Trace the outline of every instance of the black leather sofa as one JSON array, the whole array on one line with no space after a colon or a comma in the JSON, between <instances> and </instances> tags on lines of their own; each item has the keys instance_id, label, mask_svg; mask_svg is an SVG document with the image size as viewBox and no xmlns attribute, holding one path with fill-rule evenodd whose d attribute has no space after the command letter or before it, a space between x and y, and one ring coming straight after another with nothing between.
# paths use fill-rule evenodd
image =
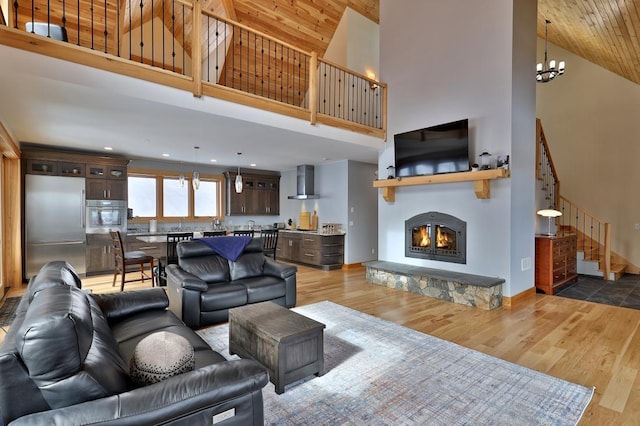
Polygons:
<instances>
[{"instance_id":1,"label":"black leather sofa","mask_svg":"<svg viewBox=\"0 0 640 426\"><path fill-rule=\"evenodd\" d=\"M264 255L262 238L253 238L236 261L229 260L219 255L210 247L196 240L179 242L177 246L178 264L168 265L166 269L167 277L167 290L170 302L170 309L190 327L196 328L227 321L230 308L258 302L270 301L289 308L296 305L296 278L297 268L293 265L279 263Z\"/></svg>"},{"instance_id":2,"label":"black leather sofa","mask_svg":"<svg viewBox=\"0 0 640 426\"><path fill-rule=\"evenodd\" d=\"M81 281L68 263L58 261L47 264L31 281L17 308L17 315L0 347L0 425L40 424L55 425L97 424L183 425L212 424L212 419L230 417L222 424L247 425L263 425L263 403L261 390L268 382L268 372L259 364L251 360L226 361L220 354L214 351L191 329L167 309L168 301L163 288L98 295L81 290ZM129 364L137 344L145 337L159 331L168 331L184 337L193 346L194 370L147 385L135 385L129 375Z\"/></svg>"}]
</instances>

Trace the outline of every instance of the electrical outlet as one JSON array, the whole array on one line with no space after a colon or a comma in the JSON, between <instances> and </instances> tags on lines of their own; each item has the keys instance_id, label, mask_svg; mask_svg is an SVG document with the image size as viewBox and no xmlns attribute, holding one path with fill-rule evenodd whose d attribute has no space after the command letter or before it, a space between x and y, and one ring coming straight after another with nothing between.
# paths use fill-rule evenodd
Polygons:
<instances>
[{"instance_id":1,"label":"electrical outlet","mask_svg":"<svg viewBox=\"0 0 640 426\"><path fill-rule=\"evenodd\" d=\"M521 270L524 271L531 269L532 265L532 261L531 257L521 258Z\"/></svg>"}]
</instances>

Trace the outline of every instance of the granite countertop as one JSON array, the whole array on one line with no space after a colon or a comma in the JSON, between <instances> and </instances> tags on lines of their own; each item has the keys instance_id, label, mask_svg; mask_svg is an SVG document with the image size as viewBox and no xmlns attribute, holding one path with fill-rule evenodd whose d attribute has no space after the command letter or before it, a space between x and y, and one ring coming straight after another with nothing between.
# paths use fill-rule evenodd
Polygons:
<instances>
[{"instance_id":1,"label":"granite countertop","mask_svg":"<svg viewBox=\"0 0 640 426\"><path fill-rule=\"evenodd\" d=\"M332 232L310 231L305 230L285 229L280 229L279 232L285 232L292 233L305 234L320 235L329 236L344 235L347 234L343 231L336 232Z\"/></svg>"}]
</instances>

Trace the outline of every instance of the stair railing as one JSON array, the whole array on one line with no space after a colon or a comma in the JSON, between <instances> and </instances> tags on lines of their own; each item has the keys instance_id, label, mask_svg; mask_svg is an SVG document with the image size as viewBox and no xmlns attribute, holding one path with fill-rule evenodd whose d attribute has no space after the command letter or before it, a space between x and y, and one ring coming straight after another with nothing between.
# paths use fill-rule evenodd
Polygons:
<instances>
[{"instance_id":1,"label":"stair railing","mask_svg":"<svg viewBox=\"0 0 640 426\"><path fill-rule=\"evenodd\" d=\"M602 268L604 272L604 278L608 279L611 269L611 224L586 211L560 194L560 182L553 162L540 119L536 119L537 140L536 159L536 176L544 184L542 190L546 192L546 198L549 202L549 207L561 211L563 216L556 218L556 224L560 234L572 232L583 236L578 239L578 251L585 252L585 258L595 259L599 262L603 261Z\"/></svg>"},{"instance_id":2,"label":"stair railing","mask_svg":"<svg viewBox=\"0 0 640 426\"><path fill-rule=\"evenodd\" d=\"M585 255L585 259L597 260L605 264L601 266L604 272L604 278L609 280L609 274L611 271L611 224L586 211L564 197L560 196L559 210L564 214L556 219L560 230L565 230L569 229L582 235L582 238L578 240L578 251L583 251Z\"/></svg>"},{"instance_id":3,"label":"stair railing","mask_svg":"<svg viewBox=\"0 0 640 426\"><path fill-rule=\"evenodd\" d=\"M536 119L537 146L536 153L536 176L542 183L542 189L545 193L545 199L547 200L549 208L557 209L559 204L560 184L557 173L555 168L541 123L540 119Z\"/></svg>"}]
</instances>

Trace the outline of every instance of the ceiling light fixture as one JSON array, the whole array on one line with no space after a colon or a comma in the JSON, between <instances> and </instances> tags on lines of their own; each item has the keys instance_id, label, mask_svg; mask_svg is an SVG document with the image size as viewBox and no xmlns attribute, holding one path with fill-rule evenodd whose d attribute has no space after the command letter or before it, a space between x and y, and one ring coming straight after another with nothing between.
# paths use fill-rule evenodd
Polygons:
<instances>
[{"instance_id":1,"label":"ceiling light fixture","mask_svg":"<svg viewBox=\"0 0 640 426\"><path fill-rule=\"evenodd\" d=\"M185 175L183 171L182 161L181 163L180 161L180 169L179 180L179 184L180 188L184 188L185 182Z\"/></svg>"},{"instance_id":2,"label":"ceiling light fixture","mask_svg":"<svg viewBox=\"0 0 640 426\"><path fill-rule=\"evenodd\" d=\"M237 153L238 159L238 171L235 180L235 189L236 193L242 193L243 186L242 177L240 173L240 163L239 156L243 153L239 152Z\"/></svg>"},{"instance_id":3,"label":"ceiling light fixture","mask_svg":"<svg viewBox=\"0 0 640 426\"><path fill-rule=\"evenodd\" d=\"M565 70L565 61L560 61L556 69L556 61L552 60L548 63L547 52L548 24L552 22L547 19L545 21L545 40L544 63L538 63L536 67L536 81L541 83L545 83L550 81L554 79L559 76L563 75Z\"/></svg>"},{"instance_id":4,"label":"ceiling light fixture","mask_svg":"<svg viewBox=\"0 0 640 426\"><path fill-rule=\"evenodd\" d=\"M193 188L194 190L198 190L200 185L200 175L198 169L198 150L201 148L198 146L194 146L196 163L195 171L193 173L192 182Z\"/></svg>"}]
</instances>

